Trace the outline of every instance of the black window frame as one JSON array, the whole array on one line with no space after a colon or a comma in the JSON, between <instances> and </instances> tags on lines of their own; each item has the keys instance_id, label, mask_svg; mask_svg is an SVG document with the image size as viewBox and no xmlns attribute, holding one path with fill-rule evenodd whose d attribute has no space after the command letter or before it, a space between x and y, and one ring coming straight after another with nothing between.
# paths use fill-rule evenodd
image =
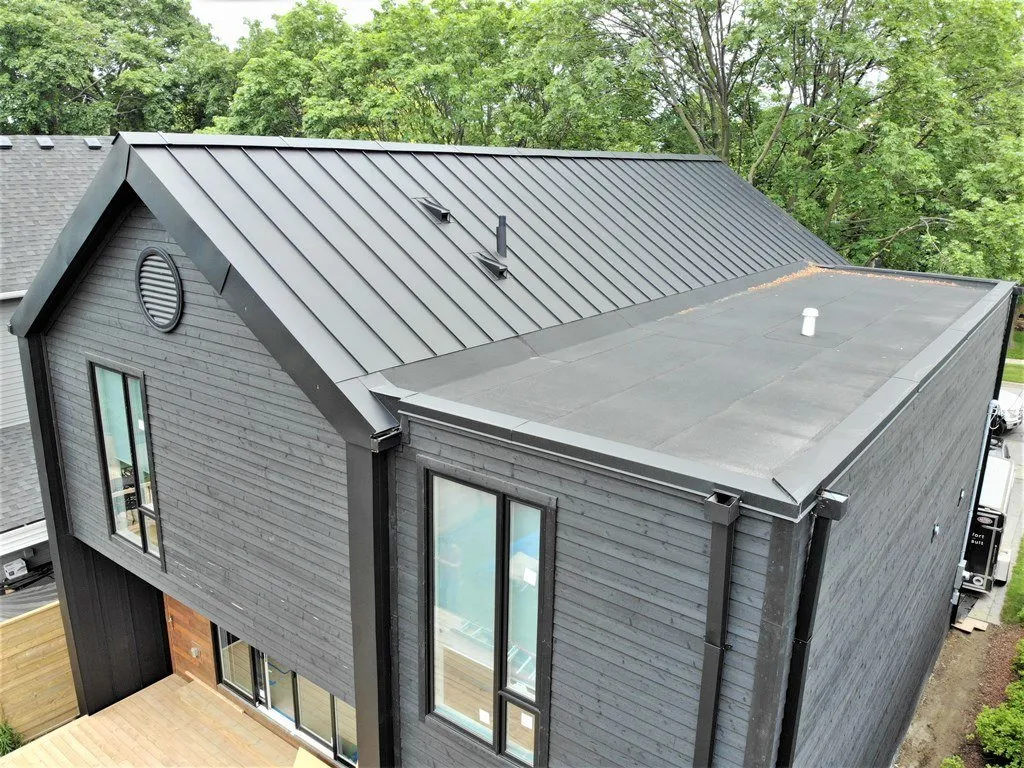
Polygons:
<instances>
[{"instance_id":1,"label":"black window frame","mask_svg":"<svg viewBox=\"0 0 1024 768\"><path fill-rule=\"evenodd\" d=\"M267 695L269 687L265 662L267 653L257 649L254 645L231 632L211 622L211 627L214 649L216 677L219 684L254 708L264 716L281 727L269 714L273 710ZM341 699L328 691L331 722L332 742L328 743L324 739L301 724L301 707L299 701L297 674L294 670L288 670L291 677L294 719L291 720L295 731L310 739L330 753L334 762L347 768L356 768L356 764L341 753L341 740L338 734L335 700ZM224 677L222 658L223 650L220 637L221 630L249 646L249 664L251 695ZM257 672L257 665L263 665L265 687L261 692Z\"/></svg>"},{"instance_id":2,"label":"black window frame","mask_svg":"<svg viewBox=\"0 0 1024 768\"><path fill-rule=\"evenodd\" d=\"M87 374L90 390L94 430L103 487L109 537L136 552L142 552L150 562L158 562L162 570L166 570L166 545L160 512L157 473L154 458L145 373L141 370L110 359L87 355ZM117 530L109 474L109 467L103 435L103 421L96 375L97 367L121 377L135 485L136 508L140 519L140 544L136 544ZM153 503L148 506L143 503L141 490L135 431L133 421L129 378L139 381L142 416L145 426L146 448ZM150 545L146 522L147 516L155 522L158 540L158 552L154 553Z\"/></svg>"},{"instance_id":3,"label":"black window frame","mask_svg":"<svg viewBox=\"0 0 1024 768\"><path fill-rule=\"evenodd\" d=\"M488 748L492 754L515 765L530 768L547 768L550 718L551 657L553 633L554 571L557 499L527 487L420 456L420 483L421 514L419 526L420 574L421 593L420 600L421 697L420 720L430 721ZM495 585L495 610L492 735L490 742L436 711L434 697L433 618L435 602L433 524L433 480L438 477L496 496ZM535 701L530 701L504 684L507 670L508 614L511 507L513 501L541 511L539 552L537 647ZM507 751L507 706L509 702L535 715L533 764L526 763Z\"/></svg>"}]
</instances>

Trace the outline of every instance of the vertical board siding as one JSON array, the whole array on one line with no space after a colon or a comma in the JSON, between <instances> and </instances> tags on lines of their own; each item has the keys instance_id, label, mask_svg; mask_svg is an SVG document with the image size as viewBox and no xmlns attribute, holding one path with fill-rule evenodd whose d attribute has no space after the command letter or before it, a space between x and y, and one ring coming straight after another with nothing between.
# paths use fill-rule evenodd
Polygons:
<instances>
[{"instance_id":1,"label":"vertical board siding","mask_svg":"<svg viewBox=\"0 0 1024 768\"><path fill-rule=\"evenodd\" d=\"M402 755L407 766L499 765L488 749L421 717L419 529L423 508L420 455L492 476L557 498L550 740L550 766L687 766L692 758L704 640L710 523L706 522L701 504L679 494L607 472L516 448L451 428L412 420L408 444L402 447L396 461L398 679ZM729 634L716 745L716 766L742 766L771 527L768 521L743 515L738 523Z\"/></svg>"},{"instance_id":2,"label":"vertical board siding","mask_svg":"<svg viewBox=\"0 0 1024 768\"><path fill-rule=\"evenodd\" d=\"M147 209L136 206L86 274L46 337L70 512L77 537L106 556L346 700L353 702L351 631L349 604L345 445L341 438L210 285ZM166 568L109 535L86 368L89 354L144 371ZM156 332L143 318L134 289L134 266L140 250L153 244L167 249L180 271L184 287L184 313L180 325L171 333Z\"/></svg>"},{"instance_id":3,"label":"vertical board siding","mask_svg":"<svg viewBox=\"0 0 1024 768\"><path fill-rule=\"evenodd\" d=\"M811 647L794 765L810 768L826 765L888 765L912 716L916 701L948 629L951 597L965 529L987 405L991 396L1006 313L997 311L979 328L833 487L851 496L849 515L832 527ZM932 540L933 525L940 525L940 534ZM966 501L957 504L961 489L965 489Z\"/></svg>"},{"instance_id":4,"label":"vertical board siding","mask_svg":"<svg viewBox=\"0 0 1024 768\"><path fill-rule=\"evenodd\" d=\"M21 367L17 337L8 332L8 325L14 312L20 304L20 300L0 301L0 429L29 421Z\"/></svg>"}]
</instances>

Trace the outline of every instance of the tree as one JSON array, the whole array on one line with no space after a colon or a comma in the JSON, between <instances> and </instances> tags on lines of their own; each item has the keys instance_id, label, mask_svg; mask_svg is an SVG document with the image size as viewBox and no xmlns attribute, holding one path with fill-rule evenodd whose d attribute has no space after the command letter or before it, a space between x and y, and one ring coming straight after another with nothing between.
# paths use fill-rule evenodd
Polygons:
<instances>
[{"instance_id":1,"label":"tree","mask_svg":"<svg viewBox=\"0 0 1024 768\"><path fill-rule=\"evenodd\" d=\"M678 151L714 152L845 255L860 263L879 257L890 267L942 270L1022 279L1021 201L1024 197L1020 161L1024 113L1024 13L1018 0L672 0L617 0L593 19L609 38L629 41L647 55L661 113L656 120L666 147Z\"/></svg>"},{"instance_id":2,"label":"tree","mask_svg":"<svg viewBox=\"0 0 1024 768\"><path fill-rule=\"evenodd\" d=\"M607 40L581 21L586 0L411 0L385 3L371 22L353 30L328 3L310 0L278 18L274 31L255 29L261 40L239 75L240 84L227 115L216 119L215 130L397 141L627 149L655 148L650 122L651 100L638 63L619 65ZM288 29L308 30L291 38L305 44L290 43Z\"/></svg>"},{"instance_id":3,"label":"tree","mask_svg":"<svg viewBox=\"0 0 1024 768\"><path fill-rule=\"evenodd\" d=\"M209 29L191 17L188 0L9 0L0 6L0 114L7 116L8 131L23 133L110 133L120 130L193 130L210 122L214 113L225 110L227 93L233 90L233 74L227 49L213 42Z\"/></svg>"}]
</instances>

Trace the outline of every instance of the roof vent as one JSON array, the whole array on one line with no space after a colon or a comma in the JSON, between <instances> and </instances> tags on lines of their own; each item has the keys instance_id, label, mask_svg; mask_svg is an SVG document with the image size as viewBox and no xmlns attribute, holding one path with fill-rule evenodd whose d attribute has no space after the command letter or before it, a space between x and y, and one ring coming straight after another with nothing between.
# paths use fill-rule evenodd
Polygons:
<instances>
[{"instance_id":1,"label":"roof vent","mask_svg":"<svg viewBox=\"0 0 1024 768\"><path fill-rule=\"evenodd\" d=\"M479 252L474 254L480 263L494 276L498 278L506 277L508 270L505 260L507 253L507 220L505 215L498 215L498 224L495 231L496 241L496 255Z\"/></svg>"},{"instance_id":2,"label":"roof vent","mask_svg":"<svg viewBox=\"0 0 1024 768\"><path fill-rule=\"evenodd\" d=\"M103 147L99 139L94 137L86 137L84 141L89 150L99 150Z\"/></svg>"},{"instance_id":3,"label":"roof vent","mask_svg":"<svg viewBox=\"0 0 1024 768\"><path fill-rule=\"evenodd\" d=\"M450 210L444 207L434 199L426 197L416 199L439 223L447 223L451 221L451 214Z\"/></svg>"},{"instance_id":4,"label":"roof vent","mask_svg":"<svg viewBox=\"0 0 1024 768\"><path fill-rule=\"evenodd\" d=\"M44 150L50 150L54 148L54 143L52 139L48 137L44 136L37 136L36 140L40 148Z\"/></svg>"},{"instance_id":5,"label":"roof vent","mask_svg":"<svg viewBox=\"0 0 1024 768\"><path fill-rule=\"evenodd\" d=\"M801 334L807 337L813 337L815 333L816 320L819 315L817 308L808 307L803 310L802 315L803 319L802 323Z\"/></svg>"},{"instance_id":6,"label":"roof vent","mask_svg":"<svg viewBox=\"0 0 1024 768\"><path fill-rule=\"evenodd\" d=\"M168 332L174 329L181 318L183 302L183 291L180 276L174 263L166 252L157 248L147 248L141 254L136 265L136 284L139 301L144 315L152 326L162 332Z\"/></svg>"},{"instance_id":7,"label":"roof vent","mask_svg":"<svg viewBox=\"0 0 1024 768\"><path fill-rule=\"evenodd\" d=\"M502 278L506 277L508 269L506 264L491 255L480 252L474 254L479 262L494 276L498 278Z\"/></svg>"},{"instance_id":8,"label":"roof vent","mask_svg":"<svg viewBox=\"0 0 1024 768\"><path fill-rule=\"evenodd\" d=\"M9 137L5 136L0 136L0 150L8 150L12 148L12 143Z\"/></svg>"}]
</instances>

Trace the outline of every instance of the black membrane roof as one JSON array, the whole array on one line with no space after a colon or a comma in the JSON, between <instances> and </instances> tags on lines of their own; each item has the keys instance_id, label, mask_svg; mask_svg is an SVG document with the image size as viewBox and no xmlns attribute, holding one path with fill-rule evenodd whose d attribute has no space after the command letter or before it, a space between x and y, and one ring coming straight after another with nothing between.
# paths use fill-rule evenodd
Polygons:
<instances>
[{"instance_id":1,"label":"black membrane roof","mask_svg":"<svg viewBox=\"0 0 1024 768\"><path fill-rule=\"evenodd\" d=\"M443 412L442 400L549 428L548 435L572 443L571 433L626 446L752 479L773 482L791 465L817 450L828 435L884 387L911 390L941 359L924 359L970 329L959 322L976 304L991 309L993 283L808 266L751 287L700 301L699 292L691 297L698 303L570 345L546 350L543 334L521 338L535 353L510 352L506 365L499 357L467 372L455 355L432 366L410 366L383 373L389 382L405 390L409 405L424 404ZM801 336L802 310L808 306L819 310L815 337Z\"/></svg>"}]
</instances>

